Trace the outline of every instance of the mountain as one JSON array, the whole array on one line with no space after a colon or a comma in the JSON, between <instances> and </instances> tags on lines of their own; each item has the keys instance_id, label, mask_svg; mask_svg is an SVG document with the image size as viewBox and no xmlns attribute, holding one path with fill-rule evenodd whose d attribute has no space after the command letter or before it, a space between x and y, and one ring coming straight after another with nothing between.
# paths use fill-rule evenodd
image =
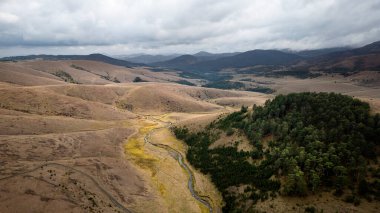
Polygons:
<instances>
[{"instance_id":1,"label":"mountain","mask_svg":"<svg viewBox=\"0 0 380 213\"><path fill-rule=\"evenodd\" d=\"M120 59L136 63L140 63L149 64L164 61L170 60L181 55L177 54L165 55L158 55L140 54L142 55L129 56L125 56L117 57Z\"/></svg>"},{"instance_id":2,"label":"mountain","mask_svg":"<svg viewBox=\"0 0 380 213\"><path fill-rule=\"evenodd\" d=\"M314 71L312 70L323 71L344 72L362 70L380 70L380 41L358 48L351 49L347 47L341 47L312 50L308 50L296 52L273 50L253 50L241 53L231 53L215 54L203 51L197 53L193 55L184 55L170 60L151 64L155 66L163 67L201 74L219 71L226 68L239 68L250 67L258 65L271 66L286 66L291 70L305 70Z\"/></svg>"},{"instance_id":3,"label":"mountain","mask_svg":"<svg viewBox=\"0 0 380 213\"><path fill-rule=\"evenodd\" d=\"M291 52L303 57L315 57L331 53L336 52L344 51L352 49L348 47L335 47L333 48L327 48L311 50L306 50L295 52Z\"/></svg>"},{"instance_id":4,"label":"mountain","mask_svg":"<svg viewBox=\"0 0 380 213\"><path fill-rule=\"evenodd\" d=\"M193 54L193 56L200 57L209 57L214 55L216 55L205 51L201 51L195 54Z\"/></svg>"},{"instance_id":5,"label":"mountain","mask_svg":"<svg viewBox=\"0 0 380 213\"><path fill-rule=\"evenodd\" d=\"M240 52L228 53L210 53L205 51L201 51L192 55L196 57L201 61L212 60L220 58L233 56L239 54L240 54Z\"/></svg>"},{"instance_id":6,"label":"mountain","mask_svg":"<svg viewBox=\"0 0 380 213\"><path fill-rule=\"evenodd\" d=\"M154 65L158 66L171 68L178 69L186 71L200 71L205 72L218 71L225 68L237 68L253 66L258 65L287 65L302 59L302 57L295 54L282 52L275 50L253 50L242 53L210 60L204 60L200 59L193 55L187 55L181 56L171 60L154 64ZM204 51L203 53L199 53L196 55L203 55L203 57L206 57Z\"/></svg>"},{"instance_id":7,"label":"mountain","mask_svg":"<svg viewBox=\"0 0 380 213\"><path fill-rule=\"evenodd\" d=\"M92 54L88 55L37 55L19 56L5 57L0 59L0 61L19 60L86 60L97 61L106 63L119 66L130 67L143 66L144 64L133 63L131 62L117 59L101 54Z\"/></svg>"},{"instance_id":8,"label":"mountain","mask_svg":"<svg viewBox=\"0 0 380 213\"><path fill-rule=\"evenodd\" d=\"M170 60L162 62L158 62L151 65L171 68L181 68L186 67L192 64L199 62L199 59L196 57L192 55L184 55L180 56Z\"/></svg>"},{"instance_id":9,"label":"mountain","mask_svg":"<svg viewBox=\"0 0 380 213\"><path fill-rule=\"evenodd\" d=\"M273 50L251 50L253 51L248 51L234 56L221 58L215 61L211 61L206 64L220 64L218 68L239 67L245 67L259 65L288 65L303 58L299 56L291 53L286 53L281 51Z\"/></svg>"},{"instance_id":10,"label":"mountain","mask_svg":"<svg viewBox=\"0 0 380 213\"><path fill-rule=\"evenodd\" d=\"M352 49L341 51L333 52L308 59L306 60L308 68L314 70L320 70L336 72L360 71L363 70L380 70L380 41L378 41L359 48Z\"/></svg>"},{"instance_id":11,"label":"mountain","mask_svg":"<svg viewBox=\"0 0 380 213\"><path fill-rule=\"evenodd\" d=\"M372 54L380 54L380 41L378 41L373 43L372 43L359 48L352 49L343 51L334 52L323 55L316 59L326 59L330 58L334 59L346 57L357 56Z\"/></svg>"}]
</instances>

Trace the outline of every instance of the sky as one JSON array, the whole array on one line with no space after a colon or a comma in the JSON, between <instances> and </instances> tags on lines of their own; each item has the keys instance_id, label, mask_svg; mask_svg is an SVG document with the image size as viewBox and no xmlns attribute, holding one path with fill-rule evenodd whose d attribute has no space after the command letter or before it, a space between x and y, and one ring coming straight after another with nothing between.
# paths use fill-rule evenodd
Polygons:
<instances>
[{"instance_id":1,"label":"sky","mask_svg":"<svg viewBox=\"0 0 380 213\"><path fill-rule=\"evenodd\" d=\"M0 0L0 56L39 54L78 54L101 53L112 55L126 55L139 53L156 54L187 53L195 53L199 51L220 52L227 52L246 51L256 49L287 49L298 50L345 46L358 47L375 41L380 40L380 0L239 0L27 0Z\"/></svg>"}]
</instances>

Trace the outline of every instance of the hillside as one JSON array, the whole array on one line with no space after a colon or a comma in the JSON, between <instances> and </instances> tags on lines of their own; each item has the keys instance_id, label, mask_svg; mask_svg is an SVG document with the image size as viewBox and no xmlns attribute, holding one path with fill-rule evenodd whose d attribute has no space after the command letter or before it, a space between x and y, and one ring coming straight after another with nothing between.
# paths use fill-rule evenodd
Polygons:
<instances>
[{"instance_id":1,"label":"hillside","mask_svg":"<svg viewBox=\"0 0 380 213\"><path fill-rule=\"evenodd\" d=\"M347 50L334 52L318 56L307 60L307 67L312 70L319 70L331 72L343 72L370 70L380 70L380 41L363 46L363 47Z\"/></svg>"},{"instance_id":2,"label":"hillside","mask_svg":"<svg viewBox=\"0 0 380 213\"><path fill-rule=\"evenodd\" d=\"M256 205L289 196L303 197L308 196L313 197L326 191L333 195L333 206L326 204L316 205L312 203L308 208L320 211L326 208L336 212L342 209L333 209L341 202L353 203L356 207L362 202L380 199L378 162L380 142L378 136L380 132L380 114L371 115L369 105L356 99L347 96L331 93L298 93L300 94L279 95L271 101L267 101L264 106L254 106L253 110L242 107L241 111L233 113L213 122L209 126L198 132L190 132L187 128L175 127L174 132L179 139L184 140L189 147L187 158L191 164L204 173L210 175L213 181L221 192L226 203L223 212L230 212L254 210ZM252 148L246 150L238 148L246 139ZM221 146L212 145L223 139L229 143ZM290 203L285 206L291 209ZM272 211L276 211L271 203Z\"/></svg>"},{"instance_id":3,"label":"hillside","mask_svg":"<svg viewBox=\"0 0 380 213\"><path fill-rule=\"evenodd\" d=\"M158 66L170 68L182 69L192 64L194 64L198 62L198 58L196 56L190 55L181 55L183 56L179 56L170 60L156 63L152 64L155 66Z\"/></svg>"},{"instance_id":4,"label":"hillside","mask_svg":"<svg viewBox=\"0 0 380 213\"><path fill-rule=\"evenodd\" d=\"M274 50L253 50L231 56L223 57L217 59L209 60L201 60L197 59L197 57L189 55L178 57L169 61L159 63L154 65L172 68L179 69L186 71L199 72L212 72L219 71L226 68L237 68L253 66L258 65L289 65L303 58L299 56L291 53L285 53L280 51Z\"/></svg>"},{"instance_id":5,"label":"hillside","mask_svg":"<svg viewBox=\"0 0 380 213\"><path fill-rule=\"evenodd\" d=\"M244 208L251 205L255 200L276 194L257 191L251 193L253 186L263 190L269 188L282 193L287 174L279 172L267 181L267 176L258 176L255 169L246 174L244 169L256 164L259 169L260 162L266 159L267 151L259 152L257 146L244 132L244 127L219 128L216 123L211 127L207 127L208 123L238 109L242 106L262 105L275 96L262 93L265 86L277 93L309 91L337 91L363 99L371 103L375 110L379 111L378 90L375 86L369 88L370 83L376 85L378 77L376 72L357 73L349 77L354 83L345 78L325 76L314 79L276 78L257 77L250 74L237 74L231 81L237 85L229 85L229 81L211 82L183 78L180 71L157 70L153 71L146 67L129 68L91 60L23 60L0 62L0 148L3 154L0 159L4 164L0 181L0 196L10 198L0 203L5 212L53 210L57 204L63 207L55 212L87 212L95 209L106 212L114 211L153 212L157 209L167 212L206 212L209 207L215 212L220 212L223 202L222 193L229 206L224 208ZM194 144L186 145L174 137L169 128L172 124L189 126L192 130L206 130L221 135L208 147L212 158L199 159L193 166L186 159L182 158L193 176L193 190L189 184L189 174L181 166L178 155L198 154ZM324 199L335 199L328 208L316 201L319 197L308 189L306 198L313 198L309 205L321 205L327 212L342 208L349 208L354 205L343 202L350 193L345 187L342 197L336 198L331 192L321 195ZM368 197L360 196L360 205L354 208L373 210L378 203L372 191ZM236 89L235 86L259 88L261 93L215 89L204 87L179 85L191 82L212 87ZM247 175L244 184L227 187L228 194L239 198L226 196L225 184L231 183L228 177L236 177L234 184L241 180L236 174ZM250 109L243 113L236 113L247 123L253 123ZM255 204L267 212L271 212L269 199L263 202L259 201ZM283 206L289 212L295 205L297 210L305 210L305 201L297 207L296 202ZM219 154L225 156L237 152L227 162L215 157ZM263 149L267 149L267 143L273 135L263 135ZM292 197L275 195L274 203ZM210 174L221 170L221 176L207 175L200 173L206 171ZM203 168L202 160L211 162L211 167ZM358 195L346 199L358 203ZM226 120L234 125L241 120ZM245 199L237 196L246 190ZM257 128L267 128L267 122L263 123ZM137 77L148 82L134 82ZM369 178L368 185L373 188L373 182ZM303 170L306 183L308 172ZM299 119L294 113L288 117ZM364 122L365 127L371 127L369 123ZM198 195L204 202L194 198ZM314 108L329 111L319 106ZM372 204L368 203L367 199L373 199ZM212 182L215 177L221 180ZM284 120L278 119L279 125ZM227 168L235 168L232 172ZM273 186L265 185L272 182Z\"/></svg>"},{"instance_id":6,"label":"hillside","mask_svg":"<svg viewBox=\"0 0 380 213\"><path fill-rule=\"evenodd\" d=\"M107 56L100 54L92 54L88 55L37 55L21 56L5 57L0 59L0 61L10 61L31 60L88 60L102 62L114 65L128 67L132 67L141 66L144 64L133 63L126 61L117 59Z\"/></svg>"},{"instance_id":7,"label":"hillside","mask_svg":"<svg viewBox=\"0 0 380 213\"><path fill-rule=\"evenodd\" d=\"M158 62L170 60L174 58L179 56L179 54L165 55L158 55L140 54L142 55L130 56L114 56L117 58L128 61L132 62L137 63L149 64Z\"/></svg>"},{"instance_id":8,"label":"hillside","mask_svg":"<svg viewBox=\"0 0 380 213\"><path fill-rule=\"evenodd\" d=\"M349 50L352 48L346 47L337 47L333 48L327 48L307 50L297 51L295 53L300 56L303 57L307 58L308 57L315 57L325 55L331 53L343 51Z\"/></svg>"},{"instance_id":9,"label":"hillside","mask_svg":"<svg viewBox=\"0 0 380 213\"><path fill-rule=\"evenodd\" d=\"M262 75L285 76L293 76L303 78L313 77L318 76L309 72L334 73L343 73L363 71L376 71L380 69L380 42L375 42L359 48L353 48L343 47L319 49L314 50L296 51L260 50L255 50L239 53L212 54L207 52L202 52L192 55L183 55L167 61L158 62L151 65L155 66L180 70L188 77L202 78L213 81L223 80L229 77L219 71L228 70L230 71L258 73Z\"/></svg>"},{"instance_id":10,"label":"hillside","mask_svg":"<svg viewBox=\"0 0 380 213\"><path fill-rule=\"evenodd\" d=\"M148 138L152 138L151 143L163 143L185 156L185 145L174 138L168 128L168 123L187 118L197 118L210 115L216 116L228 110L229 106L261 102L265 101L268 97L261 94L229 91L181 85L173 83L148 82L140 83L110 83L106 85L72 84L54 79L59 77L49 74L49 70L59 69L74 64L94 73L102 73L111 65L93 61L66 61L43 62L27 61L15 63L9 62L9 66L1 66L13 79L13 83L1 82L4 78L0 76L0 158L2 164L0 178L0 197L5 198L0 202L1 212L154 212L159 209L165 212L198 212L205 211L206 207L194 198L188 187L188 175L169 151L147 143ZM196 181L194 187L199 194L207 197L216 213L220 208L222 200L220 194L208 178L188 165ZM118 67L119 72L126 72L125 67ZM218 104L225 99L224 105ZM79 80L73 73L74 79ZM15 84L16 77L19 84Z\"/></svg>"},{"instance_id":11,"label":"hillside","mask_svg":"<svg viewBox=\"0 0 380 213\"><path fill-rule=\"evenodd\" d=\"M118 66L103 62L88 60L24 60L16 62L0 62L0 81L2 81L19 85L49 85L73 83L78 84L95 84L99 85L120 83L133 82L137 77L145 81L154 82L189 82L184 78L180 77L174 72L165 71L157 72L152 71L148 68L144 67L139 67L129 68L122 66Z\"/></svg>"}]
</instances>

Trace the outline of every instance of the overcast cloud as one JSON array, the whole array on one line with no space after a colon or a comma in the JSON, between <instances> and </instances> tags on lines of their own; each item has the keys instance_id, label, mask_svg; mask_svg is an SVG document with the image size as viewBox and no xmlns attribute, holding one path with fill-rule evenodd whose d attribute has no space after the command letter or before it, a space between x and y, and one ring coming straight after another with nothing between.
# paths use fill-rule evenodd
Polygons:
<instances>
[{"instance_id":1,"label":"overcast cloud","mask_svg":"<svg viewBox=\"0 0 380 213\"><path fill-rule=\"evenodd\" d=\"M260 48L265 49L275 48L279 49L286 48L298 50L342 46L358 46L380 40L380 0L240 0L27 0L0 0L0 56L35 54L86 54L96 52L109 54L156 53L194 53L201 50L213 52L222 52L243 51Z\"/></svg>"}]
</instances>

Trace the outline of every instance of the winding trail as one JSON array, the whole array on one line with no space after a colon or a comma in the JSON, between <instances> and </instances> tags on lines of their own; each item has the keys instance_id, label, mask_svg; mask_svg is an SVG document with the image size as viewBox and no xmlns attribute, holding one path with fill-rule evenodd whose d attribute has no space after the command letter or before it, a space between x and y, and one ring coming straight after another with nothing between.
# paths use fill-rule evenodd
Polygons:
<instances>
[{"instance_id":1,"label":"winding trail","mask_svg":"<svg viewBox=\"0 0 380 213\"><path fill-rule=\"evenodd\" d=\"M151 135L152 133L161 129L169 128L173 125L172 124L171 122L166 122L155 118L147 117L147 119L156 121L157 122L168 124L166 126L162 127L155 128L150 131L145 135L144 140L145 143L148 143L156 147L162 148L168 151L172 157L176 160L177 160L181 167L185 170L189 177L188 182L188 188L192 196L198 201L208 208L210 213L214 212L212 206L208 200L204 199L195 191L194 186L194 179L195 179L192 171L191 170L184 161L181 153L173 148L167 145L163 144L152 143L151 140Z\"/></svg>"}]
</instances>

